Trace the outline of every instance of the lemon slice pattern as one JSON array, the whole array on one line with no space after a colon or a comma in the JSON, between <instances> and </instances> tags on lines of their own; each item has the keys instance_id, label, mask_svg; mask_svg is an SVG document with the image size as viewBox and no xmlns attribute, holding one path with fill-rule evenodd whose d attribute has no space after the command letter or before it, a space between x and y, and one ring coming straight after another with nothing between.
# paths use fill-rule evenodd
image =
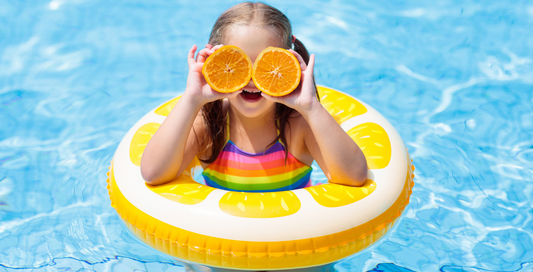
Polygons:
<instances>
[{"instance_id":1,"label":"lemon slice pattern","mask_svg":"<svg viewBox=\"0 0 533 272\"><path fill-rule=\"evenodd\" d=\"M179 177L172 181L161 185L146 185L149 189L165 198L182 204L193 205L200 203L206 199L209 194L215 190L214 188L197 183L193 178L193 173L196 168L199 167L199 161L196 156Z\"/></svg>"},{"instance_id":2,"label":"lemon slice pattern","mask_svg":"<svg viewBox=\"0 0 533 272\"><path fill-rule=\"evenodd\" d=\"M196 157L179 177L171 182L160 185L146 185L149 189L163 197L182 204L192 205L197 204L205 200L210 193L215 190L214 188L200 184L194 181L192 177L192 171L200 164ZM160 126L158 123L147 123L139 128L135 133L130 144L130 159L134 165L140 166L142 155L147 144ZM157 109L162 109L163 113L172 109L173 105L167 102L167 103ZM174 99L169 102L176 101L178 99Z\"/></svg>"},{"instance_id":3,"label":"lemon slice pattern","mask_svg":"<svg viewBox=\"0 0 533 272\"><path fill-rule=\"evenodd\" d=\"M163 197L176 202L183 204L192 205L197 204L205 200L210 193L216 189L214 188L200 184L189 178L186 176L182 175L176 179L166 184L153 186L151 185L146 185L149 189Z\"/></svg>"},{"instance_id":4,"label":"lemon slice pattern","mask_svg":"<svg viewBox=\"0 0 533 272\"><path fill-rule=\"evenodd\" d=\"M154 122L145 124L138 129L135 133L130 144L130 159L133 164L137 166L140 166L142 155L149 141L154 134L160 126L160 124Z\"/></svg>"},{"instance_id":5,"label":"lemon slice pattern","mask_svg":"<svg viewBox=\"0 0 533 272\"><path fill-rule=\"evenodd\" d=\"M160 125L161 117L169 114L180 98L176 97L157 108L146 117L135 132L129 144L121 144L117 153L124 156L115 156L109 175L108 187L112 205L117 211L128 227L137 237L152 247L177 258L219 267L251 270L288 269L308 267L330 263L346 257L367 247L379 239L393 226L408 204L414 182L412 160L408 157L406 178L398 177L396 161L391 158L391 148L403 147L401 140L396 133L388 135L389 124L378 125L367 121L348 130L348 135L362 148L370 169L383 169L387 176L382 177L395 183L405 182L398 197L386 211L379 210L380 200L366 197L378 190L390 190L379 181L369 180L361 187L351 187L334 184L326 184L310 187L304 190L267 193L223 192L218 189L203 185L193 180L193 171L201 168L196 157L181 176L168 183L155 186L145 185L139 171L123 174L132 171L131 166L139 166L146 145ZM322 104L338 123L346 123L351 118L367 113L373 121L374 110L348 95L323 87L318 87ZM352 205L356 208L369 209L376 217L364 223L336 233L329 233L326 227L337 226L336 222L321 222L319 214L330 214L335 218L345 218L344 208ZM182 217L178 219L193 222L191 230L183 229L174 220L179 212L196 212L198 208L207 209L209 216L193 215L196 220ZM295 231L302 227L307 228L306 221L292 221L295 216L303 218L316 217L318 227L313 233L292 239ZM262 232L254 235L266 235L264 240L242 236L241 226L247 227L251 221L255 227L258 218L274 218L270 220L261 220ZM269 233L273 219L276 224L280 222L292 222L287 228L294 227L287 233ZM162 219L157 218L138 207L148 207L156 205L163 208L158 214ZM120 186L137 186L136 193L125 196L120 190ZM153 203L146 203L146 195L153 192L161 196ZM221 222L231 227L213 232L211 226ZM132 181L120 181L120 185L114 180L117 170L121 171L120 178L131 177ZM312 205L318 212L307 210L305 205ZM166 204L174 204L172 209L164 209ZM240 217L232 223L231 216ZM376 200L377 205L367 204ZM129 152L129 157L121 152ZM301 200L297 197L302 192ZM308 192L314 200L309 199ZM114 170L115 163L119 166Z\"/></svg>"},{"instance_id":6,"label":"lemon slice pattern","mask_svg":"<svg viewBox=\"0 0 533 272\"><path fill-rule=\"evenodd\" d=\"M289 190L284 192L263 193L227 192L219 202L220 209L226 213L234 216L252 218L271 218L287 216L295 213L301 208L301 203L297 196ZM386 132L380 125L373 123L364 123L346 131L349 135L361 148L367 159L370 169L381 169L387 166L391 157L391 146L389 138ZM149 189L165 198L182 204L193 205L202 202L215 188L199 184L192 179L191 171L200 164L196 158L181 176L166 184L154 186L146 185ZM362 187L351 187L334 184L326 184L305 188L320 205L333 208L350 204L359 201L372 193L376 188L376 183L372 180L368 180ZM367 108L355 99L341 93L325 87L318 87L321 95L321 102L338 123L342 123L351 118L367 112ZM161 124L155 123L147 123L137 130L130 145L130 158L133 164L140 166L140 161L146 145ZM164 116L168 115L181 97L176 97L157 108L154 113Z\"/></svg>"},{"instance_id":7,"label":"lemon slice pattern","mask_svg":"<svg viewBox=\"0 0 533 272\"><path fill-rule=\"evenodd\" d=\"M177 103L181 96L179 96L177 97L172 99L162 105L155 110L155 113L159 115L166 116L167 116Z\"/></svg>"},{"instance_id":8,"label":"lemon slice pattern","mask_svg":"<svg viewBox=\"0 0 533 272\"><path fill-rule=\"evenodd\" d=\"M355 99L349 96L334 90L324 87L318 87L319 92L321 99L321 103L324 107L336 121L336 122L340 124L356 116L361 115L367 112L367 110L365 106Z\"/></svg>"},{"instance_id":9,"label":"lemon slice pattern","mask_svg":"<svg viewBox=\"0 0 533 272\"><path fill-rule=\"evenodd\" d=\"M229 192L224 195L219 202L219 206L221 210L228 214L239 217L256 218L271 218L287 216L295 213L301 208L301 203L297 196L292 191L284 191L280 192L255 193L233 192Z\"/></svg>"},{"instance_id":10,"label":"lemon slice pattern","mask_svg":"<svg viewBox=\"0 0 533 272\"><path fill-rule=\"evenodd\" d=\"M363 152L366 158L369 169L381 169L387 167L391 158L391 145L389 137L386 131L379 124L368 122L357 126L347 131L348 135L356 142Z\"/></svg>"},{"instance_id":11,"label":"lemon slice pattern","mask_svg":"<svg viewBox=\"0 0 533 272\"><path fill-rule=\"evenodd\" d=\"M312 196L315 200L317 202L323 206L332 208L347 205L358 201L366 197L372 193L376 188L376 183L372 180L368 179L364 185L360 187L353 187L334 184L326 184L305 188Z\"/></svg>"}]
</instances>

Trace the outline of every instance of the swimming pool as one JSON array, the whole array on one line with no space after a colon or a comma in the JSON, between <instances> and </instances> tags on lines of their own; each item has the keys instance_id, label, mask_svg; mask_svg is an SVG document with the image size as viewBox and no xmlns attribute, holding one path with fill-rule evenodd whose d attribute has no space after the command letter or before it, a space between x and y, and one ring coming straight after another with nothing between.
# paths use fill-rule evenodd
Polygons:
<instances>
[{"instance_id":1,"label":"swimming pool","mask_svg":"<svg viewBox=\"0 0 533 272\"><path fill-rule=\"evenodd\" d=\"M318 83L342 90L360 98L386 116L402 136L417 166L414 192L403 218L385 238L370 248L335 265L337 271L533 271L533 169L533 34L533 1L522 1L511 4L501 1L468 2L454 1L386 1L308 1L306 5L281 1L268 1L291 18L295 33L317 57L316 78ZM204 1L200 2L54 0L50 1L4 2L0 8L0 271L122 271L182 271L172 260L151 250L128 234L110 205L105 185L106 171L115 149L127 130L146 112L183 91L187 74L186 53L192 44L204 45L214 21L220 13L237 2ZM323 178L315 173L314 181Z\"/></svg>"}]
</instances>

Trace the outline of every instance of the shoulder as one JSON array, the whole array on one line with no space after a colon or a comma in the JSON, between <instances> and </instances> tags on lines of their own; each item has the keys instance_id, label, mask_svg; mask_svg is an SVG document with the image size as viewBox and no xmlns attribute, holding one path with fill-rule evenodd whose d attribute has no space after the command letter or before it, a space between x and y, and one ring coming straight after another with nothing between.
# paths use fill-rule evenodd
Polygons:
<instances>
[{"instance_id":1,"label":"shoulder","mask_svg":"<svg viewBox=\"0 0 533 272\"><path fill-rule=\"evenodd\" d=\"M311 165L313 161L313 158L308 148L308 142L314 139L313 133L308 123L302 115L299 112L295 111L290 114L288 121L289 125L285 129L287 134L287 138L289 145L289 152L294 156L300 161L307 165Z\"/></svg>"},{"instance_id":2,"label":"shoulder","mask_svg":"<svg viewBox=\"0 0 533 272\"><path fill-rule=\"evenodd\" d=\"M307 132L311 130L311 129L307 121L298 111L294 110L289 116L288 121L290 125L291 131L291 133L298 134L306 133Z\"/></svg>"},{"instance_id":3,"label":"shoulder","mask_svg":"<svg viewBox=\"0 0 533 272\"><path fill-rule=\"evenodd\" d=\"M206 129L206 124L203 117L203 109L201 109L196 116L194 121L193 124L193 129L194 133L199 134L200 132L203 136L203 133L205 133Z\"/></svg>"},{"instance_id":4,"label":"shoulder","mask_svg":"<svg viewBox=\"0 0 533 272\"><path fill-rule=\"evenodd\" d=\"M312 131L307 121L300 113L295 110L289 116L288 121L288 125L285 130L292 145L297 144L296 145L300 144L305 145L304 141L308 138L308 135L312 134Z\"/></svg>"}]
</instances>

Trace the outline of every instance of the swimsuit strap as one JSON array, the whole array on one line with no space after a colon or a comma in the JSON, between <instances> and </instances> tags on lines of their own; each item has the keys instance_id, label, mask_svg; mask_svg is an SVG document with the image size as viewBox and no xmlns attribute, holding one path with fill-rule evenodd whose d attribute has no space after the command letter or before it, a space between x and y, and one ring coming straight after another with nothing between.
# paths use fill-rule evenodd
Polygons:
<instances>
[{"instance_id":1,"label":"swimsuit strap","mask_svg":"<svg viewBox=\"0 0 533 272\"><path fill-rule=\"evenodd\" d=\"M309 186L312 167L306 165L290 154L284 146L278 141L264 152L256 153L245 152L237 147L230 139L229 113L227 116L226 133L227 140L225 145L215 161L207 166L202 173L206 185L217 188L233 191L264 192L269 192L282 191L303 188ZM257 169L263 169L258 172Z\"/></svg>"},{"instance_id":2,"label":"swimsuit strap","mask_svg":"<svg viewBox=\"0 0 533 272\"><path fill-rule=\"evenodd\" d=\"M226 140L225 144L227 144L230 140L230 120L229 109L226 117L227 121L226 128Z\"/></svg>"}]
</instances>

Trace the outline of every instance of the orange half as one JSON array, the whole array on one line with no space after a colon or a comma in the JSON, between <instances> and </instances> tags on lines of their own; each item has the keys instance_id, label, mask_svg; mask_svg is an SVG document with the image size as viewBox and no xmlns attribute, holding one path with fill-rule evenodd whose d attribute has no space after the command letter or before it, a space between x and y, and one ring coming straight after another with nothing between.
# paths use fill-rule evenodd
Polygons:
<instances>
[{"instance_id":1,"label":"orange half","mask_svg":"<svg viewBox=\"0 0 533 272\"><path fill-rule=\"evenodd\" d=\"M227 45L222 47L209 56L202 67L202 73L209 86L216 91L224 93L229 93L237 91L241 89L248 84L252 75L252 62L246 53L241 49L235 46Z\"/></svg>"},{"instance_id":2,"label":"orange half","mask_svg":"<svg viewBox=\"0 0 533 272\"><path fill-rule=\"evenodd\" d=\"M292 92L299 84L301 77L301 69L297 58L290 52L282 48L268 47L259 54L253 66L252 73L252 79L256 87L263 92L272 96L283 96Z\"/></svg>"}]
</instances>

